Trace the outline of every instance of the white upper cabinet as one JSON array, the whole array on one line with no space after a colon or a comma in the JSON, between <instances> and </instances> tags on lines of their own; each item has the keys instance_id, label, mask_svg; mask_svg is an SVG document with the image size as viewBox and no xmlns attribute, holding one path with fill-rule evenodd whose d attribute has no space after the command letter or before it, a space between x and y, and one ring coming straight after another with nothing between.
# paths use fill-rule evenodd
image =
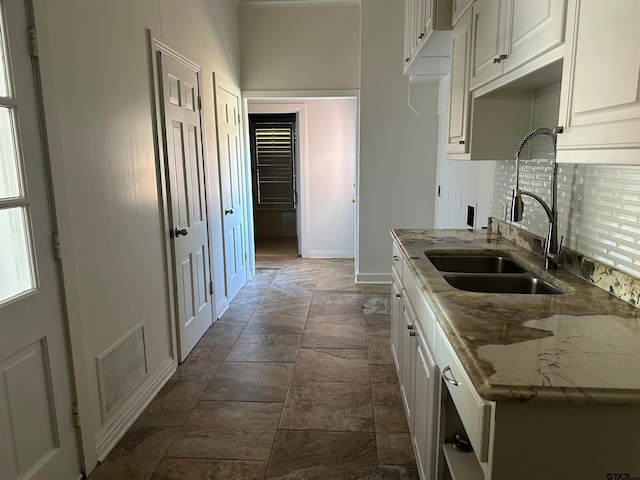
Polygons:
<instances>
[{"instance_id":1,"label":"white upper cabinet","mask_svg":"<svg viewBox=\"0 0 640 480\"><path fill-rule=\"evenodd\" d=\"M473 15L474 43L471 69L470 89L473 90L502 75L506 74L563 44L564 40L566 9L566 0L477 0L473 6Z\"/></svg>"},{"instance_id":2,"label":"white upper cabinet","mask_svg":"<svg viewBox=\"0 0 640 480\"><path fill-rule=\"evenodd\" d=\"M451 0L405 0L405 44L404 75L411 76L432 77L435 82L449 72L450 39L451 23ZM424 77L419 80L424 81Z\"/></svg>"},{"instance_id":3,"label":"white upper cabinet","mask_svg":"<svg viewBox=\"0 0 640 480\"><path fill-rule=\"evenodd\" d=\"M640 0L616 0L610 3L599 0L572 0L568 10L567 37L561 94L559 125L564 126L564 133L558 136L558 158L559 162L640 164L640 30L638 22L640 15Z\"/></svg>"},{"instance_id":4,"label":"white upper cabinet","mask_svg":"<svg viewBox=\"0 0 640 480\"><path fill-rule=\"evenodd\" d=\"M472 36L471 21L471 9L467 11L458 21L452 31L451 44L450 102L449 107L449 116L447 154L459 154L468 152L468 131L470 107L469 76L470 57Z\"/></svg>"},{"instance_id":5,"label":"white upper cabinet","mask_svg":"<svg viewBox=\"0 0 640 480\"><path fill-rule=\"evenodd\" d=\"M505 43L506 29L506 2L502 0L480 0L475 3L473 7L472 21L474 30L474 43L472 57L470 86L471 90L502 74L501 55L505 57L506 51Z\"/></svg>"}]
</instances>

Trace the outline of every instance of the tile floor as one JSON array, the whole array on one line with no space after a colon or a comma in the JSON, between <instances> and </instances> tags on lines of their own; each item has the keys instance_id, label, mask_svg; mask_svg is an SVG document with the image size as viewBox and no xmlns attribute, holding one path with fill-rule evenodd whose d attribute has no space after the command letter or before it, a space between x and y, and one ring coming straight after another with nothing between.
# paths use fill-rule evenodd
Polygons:
<instances>
[{"instance_id":1,"label":"tile floor","mask_svg":"<svg viewBox=\"0 0 640 480\"><path fill-rule=\"evenodd\" d=\"M389 346L390 325L389 287L356 285L353 280L353 260L310 260L259 257L255 278L244 287L222 318L214 323L175 374L101 465L90 475L89 480L258 479L418 479L417 470Z\"/></svg>"}]
</instances>

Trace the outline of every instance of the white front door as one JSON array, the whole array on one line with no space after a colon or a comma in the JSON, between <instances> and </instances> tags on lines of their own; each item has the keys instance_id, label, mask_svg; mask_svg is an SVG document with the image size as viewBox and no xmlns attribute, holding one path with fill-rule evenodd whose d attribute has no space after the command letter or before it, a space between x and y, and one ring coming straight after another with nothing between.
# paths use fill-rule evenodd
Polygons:
<instances>
[{"instance_id":1,"label":"white front door","mask_svg":"<svg viewBox=\"0 0 640 480\"><path fill-rule=\"evenodd\" d=\"M211 324L213 311L210 288L211 282L208 253L209 249L203 157L199 100L199 71L163 53L158 52L164 114L164 133L166 145L167 190L170 209L169 222L174 264L180 361L183 361Z\"/></svg>"},{"instance_id":2,"label":"white front door","mask_svg":"<svg viewBox=\"0 0 640 480\"><path fill-rule=\"evenodd\" d=\"M221 81L216 77L216 102L219 157L221 180L225 258L227 291L228 301L232 300L246 282L246 268L247 258L245 241L244 202L243 188L244 178L241 150L239 120L239 90Z\"/></svg>"},{"instance_id":3,"label":"white front door","mask_svg":"<svg viewBox=\"0 0 640 480\"><path fill-rule=\"evenodd\" d=\"M66 347L65 324L56 262L52 246L52 226L43 153L40 137L35 87L28 44L26 7L23 0L1 0L0 5L0 195L0 237L0 478L9 480L20 479L72 480L81 476L76 435L73 421L69 355Z\"/></svg>"}]
</instances>

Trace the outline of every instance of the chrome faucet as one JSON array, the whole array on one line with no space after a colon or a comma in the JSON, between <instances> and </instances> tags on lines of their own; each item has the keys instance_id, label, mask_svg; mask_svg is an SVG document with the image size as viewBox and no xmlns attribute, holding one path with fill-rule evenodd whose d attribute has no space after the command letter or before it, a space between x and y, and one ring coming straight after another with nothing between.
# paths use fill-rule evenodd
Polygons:
<instances>
[{"instance_id":1,"label":"chrome faucet","mask_svg":"<svg viewBox=\"0 0 640 480\"><path fill-rule=\"evenodd\" d=\"M557 166L556 159L557 151L556 146L558 133L562 133L562 127L556 127L553 131L547 128L540 128L533 131L526 135L517 146L515 159L516 161L516 181L515 188L512 193L511 217L511 221L518 222L522 220L523 208L524 207L522 197L524 195L529 196L539 202L547 214L549 224L548 233L545 245L544 256L544 269L556 269L558 264L557 261L558 254L560 254L562 239L558 245L557 234ZM519 185L519 171L520 155L522 150L531 139L540 135L546 135L551 139L553 147L553 167L551 193L551 207L548 206L541 197L531 192L520 190Z\"/></svg>"}]
</instances>

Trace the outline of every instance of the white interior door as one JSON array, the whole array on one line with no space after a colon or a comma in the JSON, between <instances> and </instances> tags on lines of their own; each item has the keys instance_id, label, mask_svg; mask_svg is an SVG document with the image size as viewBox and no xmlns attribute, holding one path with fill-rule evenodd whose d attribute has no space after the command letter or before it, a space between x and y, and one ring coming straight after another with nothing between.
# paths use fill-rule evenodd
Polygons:
<instances>
[{"instance_id":1,"label":"white interior door","mask_svg":"<svg viewBox=\"0 0 640 480\"><path fill-rule=\"evenodd\" d=\"M213 308L212 303L210 265L208 256L209 244L206 210L206 200L201 139L201 123L199 103L199 85L198 72L169 56L159 52L159 67L163 94L164 128L166 147L167 189L170 208L170 235L172 239L179 342L179 355L181 363L212 323Z\"/></svg>"},{"instance_id":2,"label":"white interior door","mask_svg":"<svg viewBox=\"0 0 640 480\"><path fill-rule=\"evenodd\" d=\"M246 266L247 258L245 240L243 180L243 172L240 137L239 118L239 92L236 88L221 82L216 77L216 102L219 156L223 212L223 223L226 273L227 295L230 302L246 282Z\"/></svg>"},{"instance_id":3,"label":"white interior door","mask_svg":"<svg viewBox=\"0 0 640 480\"><path fill-rule=\"evenodd\" d=\"M79 459L73 423L69 360L66 344L64 320L56 265L51 245L52 226L37 112L35 87L28 41L26 8L23 0L2 0L0 4L0 150L0 275L0 478L10 480L17 479L70 480L80 477Z\"/></svg>"}]
</instances>

